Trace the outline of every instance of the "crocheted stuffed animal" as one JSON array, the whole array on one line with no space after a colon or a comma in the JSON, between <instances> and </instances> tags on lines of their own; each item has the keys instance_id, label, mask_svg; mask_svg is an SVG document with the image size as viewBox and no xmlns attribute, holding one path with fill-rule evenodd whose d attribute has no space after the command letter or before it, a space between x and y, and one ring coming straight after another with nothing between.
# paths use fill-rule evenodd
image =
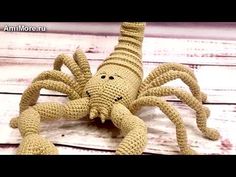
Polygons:
<instances>
[{"instance_id":1,"label":"crocheted stuffed animal","mask_svg":"<svg viewBox=\"0 0 236 177\"><path fill-rule=\"evenodd\" d=\"M39 135L39 131L40 121L49 120L57 120L63 118L67 120L78 120L87 116L91 119L99 117L103 123L108 119L126 135L119 145L115 154L142 154L147 142L147 127L144 121L133 114L142 106L156 106L175 124L177 140L181 153L186 154L195 154L195 151L190 148L187 142L187 136L185 127L180 115L175 108L160 96L167 96L174 95L194 110L196 111L196 119L197 125L204 136L212 140L216 140L220 137L218 131L207 127L207 119L210 113L207 107L202 106L202 102L206 101L207 96L201 92L196 78L190 69L180 64L174 63L166 63L161 65L152 71L143 82L142 49L142 45L144 34L145 23L137 23L125 22L121 24L119 40L113 51L103 62L99 67L96 74L92 76L88 62L85 56L81 50L77 50L74 54L72 58L63 54L58 56L55 60L53 70L41 73L23 93L20 103L20 116L12 119L10 123L11 127L16 128L18 127L23 138L17 151L17 154L58 154L57 148L50 142ZM67 94L70 101L65 104L55 103L44 103L36 104L42 88L61 92ZM177 88L162 85L174 79L181 79L190 89L191 93ZM72 78L68 75L60 71L63 64L69 68L75 78Z\"/></svg>"}]
</instances>

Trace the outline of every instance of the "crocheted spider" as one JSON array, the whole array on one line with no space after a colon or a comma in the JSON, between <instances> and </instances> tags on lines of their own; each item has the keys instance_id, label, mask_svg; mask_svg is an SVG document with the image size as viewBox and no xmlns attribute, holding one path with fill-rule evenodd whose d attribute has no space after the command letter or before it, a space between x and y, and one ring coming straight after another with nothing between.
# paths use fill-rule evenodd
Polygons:
<instances>
[{"instance_id":1,"label":"crocheted spider","mask_svg":"<svg viewBox=\"0 0 236 177\"><path fill-rule=\"evenodd\" d=\"M77 50L74 54L72 58L63 54L58 56L54 62L54 70L48 71L41 73L23 93L20 104L20 116L12 119L10 123L11 127L16 128L18 127L23 138L17 151L17 154L58 154L57 148L50 142L39 135L39 131L40 121L49 120L56 120L62 118L69 120L78 120L87 116L91 119L99 117L103 123L108 119L126 135L119 145L115 154L142 154L147 142L147 128L143 120L133 114L143 106L156 106L175 124L177 140L181 153L186 154L195 154L195 151L188 147L186 130L180 115L175 108L161 97L173 95L196 111L196 119L197 125L204 136L212 140L216 140L220 137L218 131L207 127L207 121L210 111L201 104L208 98L205 94L201 92L196 78L190 69L180 64L174 63L170 63L162 64L151 72L143 82L142 54L142 44L144 35L145 23L131 23L125 22L121 24L119 40L113 51L103 62L98 68L97 72L93 77L87 59L81 50ZM36 103L40 94L42 88L64 93L68 96L69 100L66 104L54 103ZM181 79L190 89L191 93L180 89L162 85L174 79ZM68 75L60 71L63 64L69 68L75 78L72 78Z\"/></svg>"}]
</instances>

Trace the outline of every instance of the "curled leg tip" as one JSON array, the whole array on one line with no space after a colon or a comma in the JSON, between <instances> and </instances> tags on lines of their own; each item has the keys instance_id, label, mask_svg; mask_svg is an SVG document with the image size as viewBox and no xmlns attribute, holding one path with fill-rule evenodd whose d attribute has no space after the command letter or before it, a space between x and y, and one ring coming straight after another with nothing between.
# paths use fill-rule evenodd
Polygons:
<instances>
[{"instance_id":1,"label":"curled leg tip","mask_svg":"<svg viewBox=\"0 0 236 177\"><path fill-rule=\"evenodd\" d=\"M205 134L204 135L211 140L218 140L220 137L220 133L215 129L209 128Z\"/></svg>"},{"instance_id":2,"label":"curled leg tip","mask_svg":"<svg viewBox=\"0 0 236 177\"><path fill-rule=\"evenodd\" d=\"M10 121L10 127L14 128L18 128L18 123L17 118L19 117L14 117L16 118L12 118Z\"/></svg>"},{"instance_id":3,"label":"curled leg tip","mask_svg":"<svg viewBox=\"0 0 236 177\"><path fill-rule=\"evenodd\" d=\"M188 149L181 150L181 153L184 155L197 155L197 152L190 148L186 148Z\"/></svg>"}]
</instances>

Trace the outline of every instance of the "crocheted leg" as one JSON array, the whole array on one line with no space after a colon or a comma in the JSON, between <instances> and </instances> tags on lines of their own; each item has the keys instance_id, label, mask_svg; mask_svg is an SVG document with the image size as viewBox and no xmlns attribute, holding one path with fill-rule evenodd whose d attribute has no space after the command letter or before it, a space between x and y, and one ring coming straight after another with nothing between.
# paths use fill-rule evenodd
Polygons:
<instances>
[{"instance_id":1,"label":"crocheted leg","mask_svg":"<svg viewBox=\"0 0 236 177\"><path fill-rule=\"evenodd\" d=\"M160 87L152 88L146 91L141 95L144 96L167 96L174 95L180 99L183 102L196 111L197 122L197 126L206 137L212 140L218 140L220 135L219 134L217 130L210 128L207 127L207 114L209 114L209 110L208 109L203 107L201 103L197 99L187 92L177 88L169 87L165 86L167 87Z\"/></svg>"},{"instance_id":2,"label":"crocheted leg","mask_svg":"<svg viewBox=\"0 0 236 177\"><path fill-rule=\"evenodd\" d=\"M135 155L142 154L143 151L145 147L147 140L147 128L144 122L136 116L132 115L132 114L126 107L119 103L115 104L112 110L111 115L111 119L115 126L119 128L126 135L125 137L119 145L116 151L116 154L121 155Z\"/></svg>"},{"instance_id":3,"label":"crocheted leg","mask_svg":"<svg viewBox=\"0 0 236 177\"><path fill-rule=\"evenodd\" d=\"M170 104L164 100L160 98L152 96L145 96L147 97L143 97L139 98L133 102L130 108L133 111L131 112L135 112L138 110L143 106L155 106L159 107L162 112L175 124L176 128L176 133L178 145L180 149L181 153L186 154L196 154L196 152L189 147L187 143L187 136L186 129L180 115L176 109Z\"/></svg>"},{"instance_id":4,"label":"crocheted leg","mask_svg":"<svg viewBox=\"0 0 236 177\"><path fill-rule=\"evenodd\" d=\"M83 74L86 81L87 82L92 76L92 75L88 61L88 60L85 55L83 51L79 49L74 53L73 57L76 63L77 63L81 70Z\"/></svg>"},{"instance_id":5,"label":"crocheted leg","mask_svg":"<svg viewBox=\"0 0 236 177\"><path fill-rule=\"evenodd\" d=\"M25 110L30 106L35 105L38 99L40 92L40 90L44 88L45 89L56 91L67 94L71 100L77 99L81 97L80 96L77 92L67 85L62 82L49 80L45 80L41 81L38 81L33 83L26 89L22 95L20 105L20 112L24 111Z\"/></svg>"},{"instance_id":6,"label":"crocheted leg","mask_svg":"<svg viewBox=\"0 0 236 177\"><path fill-rule=\"evenodd\" d=\"M184 72L190 76L191 78L197 82L197 80L193 72L190 68L178 63L165 63L160 65L151 72L143 82L140 87L140 93L142 93L149 84L155 79L161 75L169 71L177 71ZM201 92L202 101L205 102L207 99L207 95L205 93Z\"/></svg>"},{"instance_id":7,"label":"crocheted leg","mask_svg":"<svg viewBox=\"0 0 236 177\"><path fill-rule=\"evenodd\" d=\"M202 102L201 91L200 93L200 88L196 80L191 76L188 73L180 71L175 71L171 70L162 74L158 77L150 82L144 89L144 91L145 91L151 88L156 87L163 85L168 82L176 79L180 79L189 87L191 92L192 92L193 96L201 102Z\"/></svg>"},{"instance_id":8,"label":"crocheted leg","mask_svg":"<svg viewBox=\"0 0 236 177\"><path fill-rule=\"evenodd\" d=\"M77 58L81 56L81 54L82 53L78 52L74 54L74 59L69 56L62 54L57 57L54 62L54 70L56 70L60 71L63 64L65 64L76 78L81 85L82 89L84 87L88 80L89 74L87 73L90 73L90 68L87 67L89 66L88 63L84 60L86 59L82 57L80 61L79 59ZM80 66L83 67L83 71L80 67ZM86 71L85 72L85 73L82 72Z\"/></svg>"},{"instance_id":9,"label":"crocheted leg","mask_svg":"<svg viewBox=\"0 0 236 177\"><path fill-rule=\"evenodd\" d=\"M18 119L18 126L20 131L23 138L22 142L21 142L19 147L17 150L17 154L24 154L41 155L58 154L57 148L50 142L44 138L39 135L40 118L40 114L34 109L30 107L26 110L22 112Z\"/></svg>"},{"instance_id":10,"label":"crocheted leg","mask_svg":"<svg viewBox=\"0 0 236 177\"><path fill-rule=\"evenodd\" d=\"M64 105L57 103L41 103L29 108L21 113L17 121L18 126L23 139L17 151L17 154L40 154L44 155L49 154L58 154L56 147L50 142L44 138L39 135L39 131L40 121L49 120L56 120L62 118L70 120L77 120L86 116L89 112L89 100L86 98L71 101Z\"/></svg>"},{"instance_id":11,"label":"crocheted leg","mask_svg":"<svg viewBox=\"0 0 236 177\"><path fill-rule=\"evenodd\" d=\"M32 82L33 83L38 82L36 81L47 80L60 81L69 86L73 89L80 95L81 95L82 91L83 88L80 85L80 84L73 79L68 75L60 71L54 70L50 70L52 71L47 71L43 72L36 77Z\"/></svg>"}]
</instances>

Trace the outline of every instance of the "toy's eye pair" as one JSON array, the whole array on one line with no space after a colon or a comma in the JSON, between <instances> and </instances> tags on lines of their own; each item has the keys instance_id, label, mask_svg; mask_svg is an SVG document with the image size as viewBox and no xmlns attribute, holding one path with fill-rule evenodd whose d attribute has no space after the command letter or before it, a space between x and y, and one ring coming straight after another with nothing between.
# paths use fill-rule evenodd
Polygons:
<instances>
[{"instance_id":1,"label":"toy's eye pair","mask_svg":"<svg viewBox=\"0 0 236 177\"><path fill-rule=\"evenodd\" d=\"M109 76L109 80L113 80L115 78L113 76ZM103 75L102 74L101 79L105 79L106 77L107 76Z\"/></svg>"},{"instance_id":2,"label":"toy's eye pair","mask_svg":"<svg viewBox=\"0 0 236 177\"><path fill-rule=\"evenodd\" d=\"M89 96L87 97L91 97L90 93L87 91L86 90L86 94Z\"/></svg>"},{"instance_id":3,"label":"toy's eye pair","mask_svg":"<svg viewBox=\"0 0 236 177\"><path fill-rule=\"evenodd\" d=\"M115 98L115 101L118 101L122 99L122 96Z\"/></svg>"}]
</instances>

